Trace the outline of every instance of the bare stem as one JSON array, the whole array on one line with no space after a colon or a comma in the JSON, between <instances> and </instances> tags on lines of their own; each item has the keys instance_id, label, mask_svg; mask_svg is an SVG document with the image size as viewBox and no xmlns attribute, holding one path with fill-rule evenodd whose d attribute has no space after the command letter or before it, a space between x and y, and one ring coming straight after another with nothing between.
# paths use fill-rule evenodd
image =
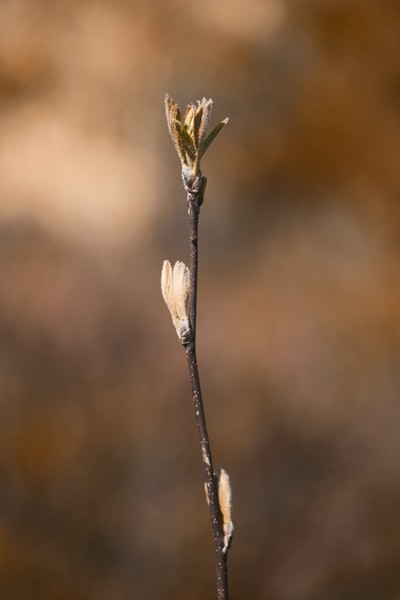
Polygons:
<instances>
[{"instance_id":1,"label":"bare stem","mask_svg":"<svg viewBox=\"0 0 400 600\"><path fill-rule=\"evenodd\" d=\"M185 347L188 363L197 429L200 441L205 483L208 495L212 531L216 557L217 595L218 600L228 600L227 552L223 550L224 546L224 537L218 497L217 479L214 473L211 450L202 398L196 352L196 324L197 302L198 254L198 224L200 207L202 202L206 182L206 178L200 175L198 185L193 187L188 193L187 199L190 233L190 251L189 274L190 279L189 316L191 327L191 340Z\"/></svg>"}]
</instances>

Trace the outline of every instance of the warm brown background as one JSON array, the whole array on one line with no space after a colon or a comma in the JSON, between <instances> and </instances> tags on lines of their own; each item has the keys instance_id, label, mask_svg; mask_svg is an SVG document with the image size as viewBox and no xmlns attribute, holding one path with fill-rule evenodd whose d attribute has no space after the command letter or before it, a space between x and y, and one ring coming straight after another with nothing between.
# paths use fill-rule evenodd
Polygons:
<instances>
[{"instance_id":1,"label":"warm brown background","mask_svg":"<svg viewBox=\"0 0 400 600\"><path fill-rule=\"evenodd\" d=\"M398 600L400 596L400 166L400 3L396 0L202 0L198 2L131 0L0 0L0 600L206 600L215 598L213 554L185 361L159 290L159 275L163 258L187 260L185 206L178 161L168 136L163 109L165 91L182 105L205 96L214 98L214 122L228 115L231 121L207 154L202 167L209 180L201 224L201 285L199 303L199 358L215 462L230 471L234 486L236 535L230 556L232 600Z\"/></svg>"}]
</instances>

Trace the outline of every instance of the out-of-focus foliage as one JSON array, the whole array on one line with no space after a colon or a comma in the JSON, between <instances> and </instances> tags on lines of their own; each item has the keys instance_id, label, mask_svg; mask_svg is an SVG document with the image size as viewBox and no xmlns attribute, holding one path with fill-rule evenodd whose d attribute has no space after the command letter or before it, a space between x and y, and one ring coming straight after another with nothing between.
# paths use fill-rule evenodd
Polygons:
<instances>
[{"instance_id":1,"label":"out-of-focus foliage","mask_svg":"<svg viewBox=\"0 0 400 600\"><path fill-rule=\"evenodd\" d=\"M400 595L400 481L399 477L400 313L399 255L400 129L400 5L397 0L271 0L179 2L1 0L0 15L0 598L6 600L103 600L215 598L213 554L185 359L159 292L159 275L163 258L187 261L187 227L179 163L169 140L163 106L166 91L180 104L213 97L215 123L227 115L231 121L204 158L203 171L208 178L200 235L199 359L215 463L230 471L234 494L235 537L230 555L232 597L245 600L396 600Z\"/></svg>"}]
</instances>

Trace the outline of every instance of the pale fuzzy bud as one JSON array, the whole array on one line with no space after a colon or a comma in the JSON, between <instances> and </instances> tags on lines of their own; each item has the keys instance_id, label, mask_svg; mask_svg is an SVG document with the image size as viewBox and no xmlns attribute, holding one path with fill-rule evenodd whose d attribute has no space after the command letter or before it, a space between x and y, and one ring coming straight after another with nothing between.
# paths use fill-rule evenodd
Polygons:
<instances>
[{"instance_id":1,"label":"pale fuzzy bud","mask_svg":"<svg viewBox=\"0 0 400 600\"><path fill-rule=\"evenodd\" d=\"M234 528L232 520L232 491L229 474L222 468L218 471L218 497L220 509L222 517L222 521L224 536L224 543L223 552L226 553L230 545L232 539Z\"/></svg>"},{"instance_id":2,"label":"pale fuzzy bud","mask_svg":"<svg viewBox=\"0 0 400 600\"><path fill-rule=\"evenodd\" d=\"M171 314L172 320L178 336L182 343L187 343L190 336L190 325L188 315L188 308L190 285L189 274L189 270L183 262L177 261L172 268L170 261L166 260L163 263L161 278L161 288L163 297Z\"/></svg>"}]
</instances>

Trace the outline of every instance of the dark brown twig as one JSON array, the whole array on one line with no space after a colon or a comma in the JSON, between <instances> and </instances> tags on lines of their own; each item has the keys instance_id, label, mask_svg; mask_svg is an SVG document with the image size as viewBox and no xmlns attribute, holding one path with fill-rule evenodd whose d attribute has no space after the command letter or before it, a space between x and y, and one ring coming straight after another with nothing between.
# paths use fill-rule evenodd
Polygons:
<instances>
[{"instance_id":1,"label":"dark brown twig","mask_svg":"<svg viewBox=\"0 0 400 600\"><path fill-rule=\"evenodd\" d=\"M217 594L218 600L228 600L227 551L223 552L224 544L224 538L221 514L219 506L217 480L214 473L211 450L202 398L196 351L197 288L198 268L198 223L200 207L202 202L206 179L204 177L199 193L188 192L187 198L190 234L190 251L189 274L190 281L189 304L189 317L192 334L191 340L186 346L186 352L192 389L192 393L197 429L200 441L205 484L208 496L211 522L216 558L217 586Z\"/></svg>"}]
</instances>

